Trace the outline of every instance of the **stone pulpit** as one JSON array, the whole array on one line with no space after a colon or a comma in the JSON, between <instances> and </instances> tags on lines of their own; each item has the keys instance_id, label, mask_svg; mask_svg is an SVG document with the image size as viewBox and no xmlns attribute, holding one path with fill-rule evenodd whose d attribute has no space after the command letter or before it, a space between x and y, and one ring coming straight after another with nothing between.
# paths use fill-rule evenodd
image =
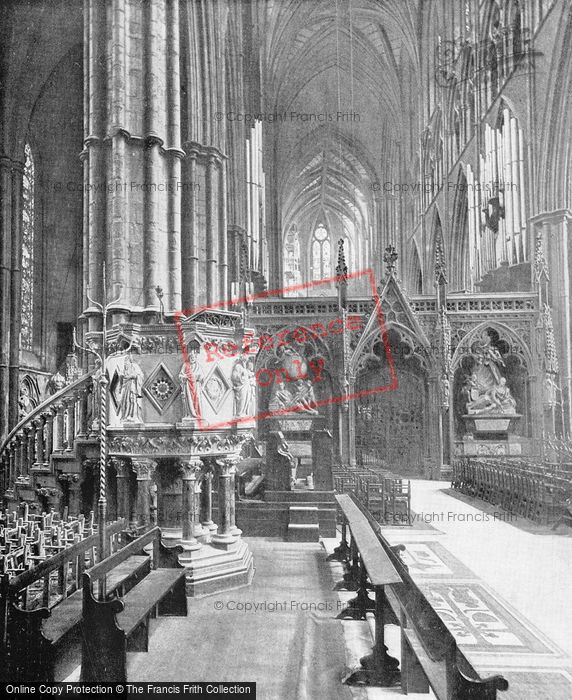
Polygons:
<instances>
[{"instance_id":1,"label":"stone pulpit","mask_svg":"<svg viewBox=\"0 0 572 700\"><path fill-rule=\"evenodd\" d=\"M109 451L118 474L122 474L121 515L129 517L134 525L147 527L154 511L165 536L184 546L181 562L188 568L187 591L193 595L249 583L253 573L252 557L235 521L235 474L243 446L253 439L256 397L250 352L253 331L242 326L242 314L228 311L207 310L189 317L181 316L175 322L144 325L124 324L110 331L109 358L107 364L109 376Z\"/></svg>"}]
</instances>

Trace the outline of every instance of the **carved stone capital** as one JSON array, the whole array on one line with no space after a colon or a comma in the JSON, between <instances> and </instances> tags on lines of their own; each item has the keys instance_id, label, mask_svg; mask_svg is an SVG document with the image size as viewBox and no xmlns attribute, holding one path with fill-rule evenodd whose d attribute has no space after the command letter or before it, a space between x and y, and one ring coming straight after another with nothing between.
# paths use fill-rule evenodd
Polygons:
<instances>
[{"instance_id":1,"label":"carved stone capital","mask_svg":"<svg viewBox=\"0 0 572 700\"><path fill-rule=\"evenodd\" d=\"M85 471L90 471L94 472L94 471L99 469L99 460L91 459L87 458L82 461L82 466Z\"/></svg>"},{"instance_id":2,"label":"carved stone capital","mask_svg":"<svg viewBox=\"0 0 572 700\"><path fill-rule=\"evenodd\" d=\"M115 457L110 458L110 464L115 470L118 478L128 478L130 471L130 466L128 460Z\"/></svg>"},{"instance_id":3,"label":"carved stone capital","mask_svg":"<svg viewBox=\"0 0 572 700\"><path fill-rule=\"evenodd\" d=\"M197 480L201 474L205 466L202 460L197 457L186 459L181 459L179 462L180 473L183 480Z\"/></svg>"},{"instance_id":4,"label":"carved stone capital","mask_svg":"<svg viewBox=\"0 0 572 700\"><path fill-rule=\"evenodd\" d=\"M237 465L240 460L240 456L235 454L233 455L228 455L217 459L216 462L219 466L221 470L221 476L231 476L235 474Z\"/></svg>"},{"instance_id":5,"label":"carved stone capital","mask_svg":"<svg viewBox=\"0 0 572 700\"><path fill-rule=\"evenodd\" d=\"M157 466L157 462L150 459L133 459L131 463L132 468L136 475L137 481L143 481L150 480Z\"/></svg>"}]
</instances>

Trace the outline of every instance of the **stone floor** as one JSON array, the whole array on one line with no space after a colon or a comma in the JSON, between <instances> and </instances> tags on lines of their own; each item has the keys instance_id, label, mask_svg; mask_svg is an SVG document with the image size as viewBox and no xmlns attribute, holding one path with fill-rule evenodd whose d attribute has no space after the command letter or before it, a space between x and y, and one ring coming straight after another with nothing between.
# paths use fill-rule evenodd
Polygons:
<instances>
[{"instance_id":1,"label":"stone floor","mask_svg":"<svg viewBox=\"0 0 572 700\"><path fill-rule=\"evenodd\" d=\"M228 681L257 681L260 700L335 700L339 699L376 700L401 696L400 689L351 689L341 683L343 676L358 665L360 656L371 651L371 625L366 622L339 622L332 618L354 594L332 590L342 571L339 564L326 562L326 554L338 543L332 539L316 544L288 543L269 538L247 538L255 558L256 572L252 586L227 593L190 600L188 619L163 618L155 622L148 653L130 654L128 675L131 680ZM477 581L511 610L531 644L549 649L549 653L506 657L498 670L508 678L512 689L499 695L499 700L533 700L539 696L548 700L572 697L566 694L572 685L572 607L567 600L572 590L572 531L563 527L556 533L522 519L514 519L482 501L474 501L450 491L446 482L416 481L412 484L412 508L417 518L411 527L389 527L383 532L391 543L410 544L410 550L430 545L466 579ZM386 638L391 655L399 654L399 630L387 625ZM432 697L432 693L407 696L413 700Z\"/></svg>"},{"instance_id":2,"label":"stone floor","mask_svg":"<svg viewBox=\"0 0 572 700\"><path fill-rule=\"evenodd\" d=\"M536 525L522 518L514 518L490 504L465 497L450 490L446 482L416 481L412 485L412 507L417 517L411 527L385 528L384 534L391 544L403 543L413 551L413 543L437 544L438 551L453 554L452 561L457 560L463 580L476 577L483 586L503 600L521 623L528 639L539 647L548 647L545 654L515 654L504 657L499 653L494 660L495 669L506 677L510 684L509 691L498 694L499 700L565 699L572 697L572 606L568 603L572 588L572 530L561 526L556 534L547 527ZM347 662L352 665L372 642L363 623L343 622ZM372 700L401 696L400 689L352 689L355 698ZM390 654L397 657L399 650L398 629L388 625L386 632ZM325 541L326 550L335 546L335 542ZM432 697L428 695L408 695L416 699Z\"/></svg>"}]
</instances>

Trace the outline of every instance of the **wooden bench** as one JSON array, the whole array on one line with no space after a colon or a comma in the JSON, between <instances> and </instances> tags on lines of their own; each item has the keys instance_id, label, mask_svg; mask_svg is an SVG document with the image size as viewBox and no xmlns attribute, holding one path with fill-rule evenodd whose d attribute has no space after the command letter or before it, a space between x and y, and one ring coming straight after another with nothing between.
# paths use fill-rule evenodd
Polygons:
<instances>
[{"instance_id":1,"label":"wooden bench","mask_svg":"<svg viewBox=\"0 0 572 700\"><path fill-rule=\"evenodd\" d=\"M82 612L82 575L86 567L94 565L99 536L95 533L63 550L13 578L2 577L0 595L2 618L6 620L4 625L0 622L5 665L5 674L10 682L52 681L64 677L73 661L73 651L79 652L79 630ZM109 583L110 590L125 593L149 568L148 557L138 556L125 561L123 567L117 569ZM127 523L122 519L107 526L110 552L120 546Z\"/></svg>"},{"instance_id":2,"label":"wooden bench","mask_svg":"<svg viewBox=\"0 0 572 700\"><path fill-rule=\"evenodd\" d=\"M156 526L83 574L82 655L81 680L85 682L126 682L127 651L148 651L149 621L158 615L187 616L187 602L185 586L185 569L178 563L178 556L183 550L181 546L166 548L161 541L161 531ZM97 592L109 589L109 580L116 576L117 569L132 557L143 554L148 545L152 545L151 567L149 571L126 595L120 596L115 593L103 597Z\"/></svg>"},{"instance_id":3,"label":"wooden bench","mask_svg":"<svg viewBox=\"0 0 572 700\"><path fill-rule=\"evenodd\" d=\"M343 561L357 552L357 565L351 561L350 570L359 583L358 595L339 616L343 619L365 619L368 611L375 610L375 642L372 655L360 659L363 669L354 672L346 680L347 684L390 686L400 682L403 693L427 693L430 686L438 700L495 700L498 690L508 690L508 683L500 674L482 680L457 645L455 638L409 575L407 568L400 558L399 551L404 549L403 545L391 547L383 537L375 520L353 495L335 495L352 540L349 546L344 541L338 550L338 558ZM399 624L401 631L401 671L396 660L390 657L384 644L384 625L391 622ZM368 596L368 579L375 592L375 603Z\"/></svg>"}]
</instances>

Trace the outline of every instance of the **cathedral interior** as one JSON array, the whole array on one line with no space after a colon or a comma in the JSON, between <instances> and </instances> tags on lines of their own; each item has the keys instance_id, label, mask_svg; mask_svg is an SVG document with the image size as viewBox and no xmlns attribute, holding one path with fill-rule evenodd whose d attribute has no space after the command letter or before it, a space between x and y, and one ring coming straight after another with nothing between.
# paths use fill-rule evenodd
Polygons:
<instances>
[{"instance_id":1,"label":"cathedral interior","mask_svg":"<svg viewBox=\"0 0 572 700\"><path fill-rule=\"evenodd\" d=\"M572 581L572 329L571 325L572 125L572 5L566 0L5 0L0 6L0 633L7 680L108 680L132 681L255 681L261 698L382 698L400 690L416 698L571 698L572 689L572 613L563 598ZM57 610L123 551L116 542L144 538L147 553L158 526L160 542L177 548L184 606L172 582L163 616L132 633L121 672L88 634L86 601L77 621L79 643L53 641ZM19 616L33 610L34 584L47 611L31 645ZM61 564L91 539L99 545L97 560ZM40 673L29 652L51 660ZM101 651L103 662L86 661L86 649ZM453 662L435 640L457 650ZM67 658L53 668L55 647ZM56 577L60 598L49 597ZM99 579L99 602L107 586Z\"/></svg>"}]
</instances>

